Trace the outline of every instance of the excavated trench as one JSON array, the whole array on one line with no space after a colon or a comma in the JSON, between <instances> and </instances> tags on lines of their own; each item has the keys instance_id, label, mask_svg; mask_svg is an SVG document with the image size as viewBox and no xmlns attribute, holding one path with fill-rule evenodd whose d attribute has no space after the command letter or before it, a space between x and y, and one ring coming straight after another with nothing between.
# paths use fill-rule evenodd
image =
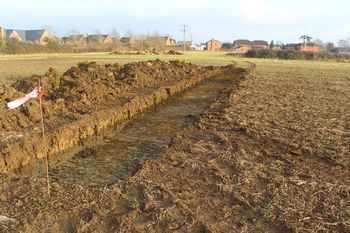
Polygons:
<instances>
[{"instance_id":1,"label":"excavated trench","mask_svg":"<svg viewBox=\"0 0 350 233\"><path fill-rule=\"evenodd\" d=\"M210 104L226 86L232 84L234 77L230 75L223 75L210 78L189 89L185 92L171 97L157 106L139 115L113 132L111 131L99 140L95 140L90 143L85 143L85 147L77 147L63 153L57 155L50 159L50 175L52 180L73 182L82 186L103 186L112 184L133 174L140 168L140 161L153 158L167 145L172 137L182 128L193 124L204 109L210 105ZM21 173L25 175L36 176L43 176L45 172L45 164L43 160L38 160L28 164L21 169Z\"/></svg>"}]
</instances>

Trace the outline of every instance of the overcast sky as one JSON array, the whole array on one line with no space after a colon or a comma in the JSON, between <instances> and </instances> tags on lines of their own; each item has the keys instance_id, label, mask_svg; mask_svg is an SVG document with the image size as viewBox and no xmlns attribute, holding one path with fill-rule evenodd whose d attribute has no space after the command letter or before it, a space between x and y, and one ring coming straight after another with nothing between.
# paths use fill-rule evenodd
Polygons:
<instances>
[{"instance_id":1,"label":"overcast sky","mask_svg":"<svg viewBox=\"0 0 350 233\"><path fill-rule=\"evenodd\" d=\"M187 0L174 0L170 1L164 0L0 0L0 26L7 28L28 29L34 29L41 28L46 25L50 25L58 35L66 35L72 28L84 33L92 33L97 29L104 33L110 33L114 26L121 35L128 31L145 34L156 31L162 34L172 35L176 40L182 39L181 24L188 24L188 40L191 34L194 42L205 42L213 37L222 41L232 41L239 38L254 39L261 39L269 41L298 42L299 37L304 34L326 41L338 42L339 39L347 38L350 34L350 0L340 0L325 1L317 0Z\"/></svg>"}]
</instances>

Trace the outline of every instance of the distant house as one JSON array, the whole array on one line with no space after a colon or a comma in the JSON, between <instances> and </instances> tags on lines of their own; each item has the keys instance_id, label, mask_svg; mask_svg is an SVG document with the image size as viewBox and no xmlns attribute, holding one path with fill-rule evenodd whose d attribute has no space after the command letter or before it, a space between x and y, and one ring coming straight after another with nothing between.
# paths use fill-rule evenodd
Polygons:
<instances>
[{"instance_id":1,"label":"distant house","mask_svg":"<svg viewBox=\"0 0 350 233\"><path fill-rule=\"evenodd\" d=\"M62 37L61 39L61 43L64 44L69 44L82 45L86 45L86 41L87 35L83 34L78 34L76 35L70 35L67 37Z\"/></svg>"},{"instance_id":2,"label":"distant house","mask_svg":"<svg viewBox=\"0 0 350 233\"><path fill-rule=\"evenodd\" d=\"M251 41L243 39L238 39L233 42L233 50L236 52L240 52L244 53L247 52L247 51L252 49L252 45Z\"/></svg>"},{"instance_id":3,"label":"distant house","mask_svg":"<svg viewBox=\"0 0 350 233\"><path fill-rule=\"evenodd\" d=\"M161 43L163 45L168 46L172 46L176 45L176 41L172 38L168 36L148 36L147 39L149 41L158 42L156 43Z\"/></svg>"},{"instance_id":4,"label":"distant house","mask_svg":"<svg viewBox=\"0 0 350 233\"><path fill-rule=\"evenodd\" d=\"M121 37L120 40L120 42L125 43L131 43L135 41L136 40L132 37Z\"/></svg>"},{"instance_id":5,"label":"distant house","mask_svg":"<svg viewBox=\"0 0 350 233\"><path fill-rule=\"evenodd\" d=\"M252 43L252 49L257 50L265 49L269 49L269 45L268 42L267 42L263 40L253 40Z\"/></svg>"},{"instance_id":6,"label":"distant house","mask_svg":"<svg viewBox=\"0 0 350 233\"><path fill-rule=\"evenodd\" d=\"M185 41L185 45L188 46L190 46L194 43L191 41ZM179 40L178 42L177 40L177 45L182 46L184 45L184 41Z\"/></svg>"},{"instance_id":7,"label":"distant house","mask_svg":"<svg viewBox=\"0 0 350 233\"><path fill-rule=\"evenodd\" d=\"M219 41L213 38L214 39L212 39L207 42L206 43L206 50L209 51L217 51L221 49L222 47L222 43Z\"/></svg>"},{"instance_id":8,"label":"distant house","mask_svg":"<svg viewBox=\"0 0 350 233\"><path fill-rule=\"evenodd\" d=\"M297 46L300 44L289 43L291 44L286 44L284 48L285 50L290 51L296 51L297 50Z\"/></svg>"},{"instance_id":9,"label":"distant house","mask_svg":"<svg viewBox=\"0 0 350 233\"><path fill-rule=\"evenodd\" d=\"M103 44L113 43L114 41L112 37L110 35L106 34L102 34L100 35L87 35L86 40L87 43L105 43Z\"/></svg>"},{"instance_id":10,"label":"distant house","mask_svg":"<svg viewBox=\"0 0 350 233\"><path fill-rule=\"evenodd\" d=\"M204 43L200 43L202 44L194 44L190 45L190 48L193 50L202 51L206 49L206 44Z\"/></svg>"},{"instance_id":11,"label":"distant house","mask_svg":"<svg viewBox=\"0 0 350 233\"><path fill-rule=\"evenodd\" d=\"M350 47L338 47L337 50L339 53L349 54L350 52Z\"/></svg>"},{"instance_id":12,"label":"distant house","mask_svg":"<svg viewBox=\"0 0 350 233\"><path fill-rule=\"evenodd\" d=\"M298 43L297 49L298 51L311 52L319 52L320 50L320 46L318 44L312 43L306 43L306 46L304 43L300 43L299 45Z\"/></svg>"},{"instance_id":13,"label":"distant house","mask_svg":"<svg viewBox=\"0 0 350 233\"><path fill-rule=\"evenodd\" d=\"M270 49L273 50L282 50L282 45L278 44L274 44L271 46L270 44Z\"/></svg>"},{"instance_id":14,"label":"distant house","mask_svg":"<svg viewBox=\"0 0 350 233\"><path fill-rule=\"evenodd\" d=\"M256 50L265 49L269 49L269 43L263 40L255 40L251 41L244 39L238 39L240 40L235 40L233 43L233 50L236 52L240 52L244 53L251 49Z\"/></svg>"},{"instance_id":15,"label":"distant house","mask_svg":"<svg viewBox=\"0 0 350 233\"><path fill-rule=\"evenodd\" d=\"M12 38L20 42L23 42L35 44L45 44L47 43L47 39L51 38L51 35L49 35L48 31L44 29L40 30L28 30L10 29L0 28L0 36L3 38Z\"/></svg>"},{"instance_id":16,"label":"distant house","mask_svg":"<svg viewBox=\"0 0 350 233\"><path fill-rule=\"evenodd\" d=\"M285 46L285 50L291 51L295 51L312 52L319 52L320 50L320 46L314 43L306 43L306 45L303 43L300 43L296 44L288 44Z\"/></svg>"}]
</instances>

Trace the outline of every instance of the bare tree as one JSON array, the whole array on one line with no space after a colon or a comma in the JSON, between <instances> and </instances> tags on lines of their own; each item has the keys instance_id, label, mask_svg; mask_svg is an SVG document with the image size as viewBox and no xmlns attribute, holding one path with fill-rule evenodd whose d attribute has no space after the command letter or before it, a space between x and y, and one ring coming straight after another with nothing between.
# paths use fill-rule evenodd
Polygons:
<instances>
[{"instance_id":1,"label":"bare tree","mask_svg":"<svg viewBox=\"0 0 350 233\"><path fill-rule=\"evenodd\" d=\"M156 50L163 50L165 47L166 46L165 37L160 35L158 31L156 30L151 33L148 33L147 40L147 44L151 47L152 47Z\"/></svg>"},{"instance_id":2,"label":"bare tree","mask_svg":"<svg viewBox=\"0 0 350 233\"><path fill-rule=\"evenodd\" d=\"M43 25L43 29L46 29L50 35L52 35L56 34L56 30L53 26L49 25L45 25L44 27Z\"/></svg>"},{"instance_id":3,"label":"bare tree","mask_svg":"<svg viewBox=\"0 0 350 233\"><path fill-rule=\"evenodd\" d=\"M135 40L134 40L132 31L128 30L127 30L124 35L125 37L129 37L130 38L129 43L132 51L133 49L134 51L134 46Z\"/></svg>"},{"instance_id":4,"label":"bare tree","mask_svg":"<svg viewBox=\"0 0 350 233\"><path fill-rule=\"evenodd\" d=\"M124 35L126 37L132 37L133 35L133 34L131 30L127 30Z\"/></svg>"},{"instance_id":5,"label":"bare tree","mask_svg":"<svg viewBox=\"0 0 350 233\"><path fill-rule=\"evenodd\" d=\"M94 30L93 34L97 35L101 35L103 33L99 30L101 29L98 29L98 28Z\"/></svg>"},{"instance_id":6,"label":"bare tree","mask_svg":"<svg viewBox=\"0 0 350 233\"><path fill-rule=\"evenodd\" d=\"M314 43L322 47L323 47L324 44L322 40L320 39L314 39L313 42Z\"/></svg>"},{"instance_id":7,"label":"bare tree","mask_svg":"<svg viewBox=\"0 0 350 233\"><path fill-rule=\"evenodd\" d=\"M77 53L77 47L78 41L78 39L79 41L78 36L80 33L79 31L75 29L71 29L67 34L69 37L69 41L73 44L75 52Z\"/></svg>"},{"instance_id":8,"label":"bare tree","mask_svg":"<svg viewBox=\"0 0 350 233\"><path fill-rule=\"evenodd\" d=\"M342 39L338 41L338 46L341 47L350 47L350 41Z\"/></svg>"},{"instance_id":9,"label":"bare tree","mask_svg":"<svg viewBox=\"0 0 350 233\"><path fill-rule=\"evenodd\" d=\"M324 45L325 50L328 52L334 52L335 46L333 42L325 42Z\"/></svg>"},{"instance_id":10,"label":"bare tree","mask_svg":"<svg viewBox=\"0 0 350 233\"><path fill-rule=\"evenodd\" d=\"M133 42L132 40L133 49L140 51L145 49L147 48L146 37L145 35L141 34L136 34L138 35L133 35Z\"/></svg>"},{"instance_id":11,"label":"bare tree","mask_svg":"<svg viewBox=\"0 0 350 233\"><path fill-rule=\"evenodd\" d=\"M113 27L110 34L113 38L115 42L119 41L120 39L120 35L115 27Z\"/></svg>"},{"instance_id":12,"label":"bare tree","mask_svg":"<svg viewBox=\"0 0 350 233\"><path fill-rule=\"evenodd\" d=\"M99 30L98 28L93 31L92 39L90 36L91 41L87 41L89 42L103 43L101 42L103 42L103 38L102 33L100 30L100 28Z\"/></svg>"},{"instance_id":13,"label":"bare tree","mask_svg":"<svg viewBox=\"0 0 350 233\"><path fill-rule=\"evenodd\" d=\"M67 34L68 36L73 35L77 35L81 33L79 31L75 29L71 29Z\"/></svg>"}]
</instances>

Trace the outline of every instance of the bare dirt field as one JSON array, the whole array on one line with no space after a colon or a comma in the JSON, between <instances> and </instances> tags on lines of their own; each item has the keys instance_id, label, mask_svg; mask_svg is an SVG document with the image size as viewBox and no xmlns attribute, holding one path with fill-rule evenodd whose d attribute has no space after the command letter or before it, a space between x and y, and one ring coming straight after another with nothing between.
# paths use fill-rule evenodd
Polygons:
<instances>
[{"instance_id":1,"label":"bare dirt field","mask_svg":"<svg viewBox=\"0 0 350 233\"><path fill-rule=\"evenodd\" d=\"M6 232L245 232L350 232L350 112L350 66L344 63L294 62L272 62L268 60L252 60L256 65L239 60L237 67L231 66L217 68L207 67L180 62L165 62L157 61L118 65L99 66L93 63L80 65L69 70L62 76L51 70L43 79L49 91L46 95L46 125L49 131L50 155L54 157L63 150L77 144L84 148L70 159L80 160L78 172L84 172L85 161L95 161L99 163L110 146L117 139L104 136L87 142L90 136L98 135L119 122L132 119L147 107L156 106L156 113L144 114L144 118L158 118L171 107L174 94L186 90L198 99L198 107L202 95L207 104L192 115L187 113L180 120L186 123L173 131L163 145L148 156L133 160L137 165L125 177L91 186L73 179L64 179L64 171L52 184L52 195L47 197L45 178L2 173L0 181L0 214L17 220L0 223L0 230ZM27 91L35 78L1 87L0 98L4 105L1 110L2 135L1 154L3 171L23 170L32 157L40 157L40 130L34 127L38 123L35 101L29 105L9 113L5 106L7 95L13 96ZM120 131L119 142L129 142L123 146L140 155L134 145L129 145L131 137ZM146 132L164 131L159 120L154 125L143 132L144 138L150 137ZM175 111L186 112L180 96L174 100L178 105ZM152 122L135 119L135 125L143 129ZM113 154L117 157L119 147L110 153L108 163L113 163ZM208 99L206 86L218 90ZM38 136L29 147L27 139L33 134ZM105 169L97 169L97 173L110 173L107 164ZM163 121L172 121L172 114L164 115ZM97 94L91 86L105 90ZM122 129L127 131L134 126L126 124ZM156 136L150 142L157 142L161 139ZM18 132L24 132L22 137L18 137ZM108 104L102 104L106 99Z\"/></svg>"}]
</instances>

